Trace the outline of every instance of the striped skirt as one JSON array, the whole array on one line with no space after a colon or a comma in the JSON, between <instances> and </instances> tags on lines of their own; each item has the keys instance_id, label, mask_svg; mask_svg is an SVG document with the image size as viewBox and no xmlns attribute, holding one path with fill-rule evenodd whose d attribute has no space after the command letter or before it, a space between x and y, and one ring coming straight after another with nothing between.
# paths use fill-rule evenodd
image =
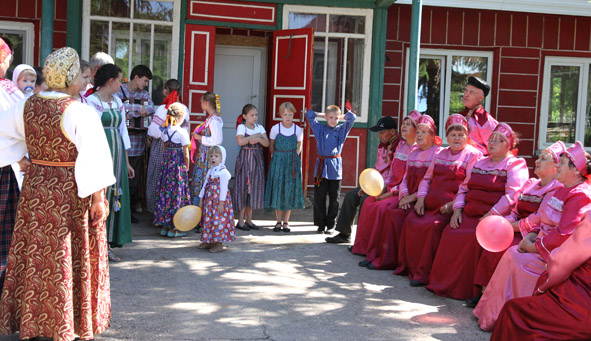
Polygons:
<instances>
[{"instance_id":1,"label":"striped skirt","mask_svg":"<svg viewBox=\"0 0 591 341\"><path fill-rule=\"evenodd\" d=\"M264 166L264 162L262 148L259 143L251 147L242 147L237 157L235 171L235 181L233 197L232 196L234 209L241 210L247 207L254 209L264 209L264 191L265 187Z\"/></svg>"},{"instance_id":2,"label":"striped skirt","mask_svg":"<svg viewBox=\"0 0 591 341\"><path fill-rule=\"evenodd\" d=\"M0 287L1 289L4 278L4 274L12 238L13 230L16 218L17 205L19 198L19 191L16 178L10 165L4 167L0 167Z\"/></svg>"},{"instance_id":3,"label":"striped skirt","mask_svg":"<svg viewBox=\"0 0 591 341\"><path fill-rule=\"evenodd\" d=\"M147 173L146 194L146 198L147 210L150 212L155 212L156 201L156 197L159 186L160 177L162 172L162 161L163 157L162 146L162 139L154 139L152 142Z\"/></svg>"}]
</instances>

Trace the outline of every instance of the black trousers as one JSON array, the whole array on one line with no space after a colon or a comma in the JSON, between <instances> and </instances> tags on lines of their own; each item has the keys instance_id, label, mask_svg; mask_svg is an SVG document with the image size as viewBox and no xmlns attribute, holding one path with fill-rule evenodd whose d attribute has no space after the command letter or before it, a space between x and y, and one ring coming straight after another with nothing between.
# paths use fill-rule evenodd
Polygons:
<instances>
[{"instance_id":1,"label":"black trousers","mask_svg":"<svg viewBox=\"0 0 591 341\"><path fill-rule=\"evenodd\" d=\"M142 183L146 177L143 176L144 166L144 162L145 154L140 156L129 156L129 162L131 166L135 172L135 177L129 180L130 202L133 208L136 203L141 202L143 198L143 193L142 188L146 187Z\"/></svg>"},{"instance_id":2,"label":"black trousers","mask_svg":"<svg viewBox=\"0 0 591 341\"><path fill-rule=\"evenodd\" d=\"M350 236L352 232L352 225L354 221L359 209L363 204L368 195L364 194L360 197L358 194L361 189L362 188L358 187L351 190L346 194L342 204L341 209L338 216L336 227L336 231L340 232L341 234Z\"/></svg>"},{"instance_id":3,"label":"black trousers","mask_svg":"<svg viewBox=\"0 0 591 341\"><path fill-rule=\"evenodd\" d=\"M337 216L339 204L338 203L338 198L340 194L340 188L341 180L330 180L323 178L319 185L314 185L314 225L321 227L325 227L328 229L332 229L335 224L335 220ZM327 207L326 198L328 194L328 209Z\"/></svg>"}]
</instances>

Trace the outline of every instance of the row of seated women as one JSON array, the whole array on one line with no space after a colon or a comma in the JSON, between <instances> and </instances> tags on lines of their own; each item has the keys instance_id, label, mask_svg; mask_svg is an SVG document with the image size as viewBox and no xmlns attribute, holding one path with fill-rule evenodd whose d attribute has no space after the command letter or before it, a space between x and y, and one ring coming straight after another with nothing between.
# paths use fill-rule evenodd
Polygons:
<instances>
[{"instance_id":1,"label":"row of seated women","mask_svg":"<svg viewBox=\"0 0 591 341\"><path fill-rule=\"evenodd\" d=\"M395 274L408 276L411 286L424 286L437 295L464 300L477 306L474 312L482 329L492 330L505 302L513 298L531 296L552 252L568 239L591 206L591 187L586 180L591 171L591 158L579 142L567 149L562 142L557 142L541 152L535 163L536 178L530 178L525 160L514 155L518 139L509 124L499 123L488 140L486 157L470 143L470 128L464 116L456 114L450 116L444 125L449 146L444 149L437 144L436 128L432 118L413 111L404 120L399 133L406 139L398 145L391 166L392 174L404 174L386 185L386 193L374 198L368 198L362 206L352 252L367 257L359 265L374 269L393 269ZM511 222L515 233L512 245L506 252L495 253L484 250L477 241L475 231L480 220L490 215L503 216Z\"/></svg>"}]
</instances>

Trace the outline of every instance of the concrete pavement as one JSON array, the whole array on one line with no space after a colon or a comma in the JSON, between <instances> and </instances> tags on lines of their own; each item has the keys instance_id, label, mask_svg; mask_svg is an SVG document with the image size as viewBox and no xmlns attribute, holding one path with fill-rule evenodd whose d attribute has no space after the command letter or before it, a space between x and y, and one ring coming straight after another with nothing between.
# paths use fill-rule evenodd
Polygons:
<instances>
[{"instance_id":1,"label":"concrete pavement","mask_svg":"<svg viewBox=\"0 0 591 341\"><path fill-rule=\"evenodd\" d=\"M190 232L188 237L173 239L159 236L159 229L151 227L151 214L140 214L141 223L134 225L134 243L114 251L123 261L111 264L112 309L113 314L112 325L98 340L200 340L217 339L254 340L258 339L283 340L486 340L491 335L480 331L470 309L463 307L461 301L438 297L423 288L411 288L407 278L392 275L390 271L371 271L356 265L363 258L349 253L344 245L332 245L324 242L325 235L317 235L311 222L313 210L307 209L292 214L292 233L275 233L270 230L274 224L273 214L257 211L255 223L265 227L261 231L239 232L237 239L224 253L214 254L195 248L199 243L198 234Z\"/></svg>"}]
</instances>

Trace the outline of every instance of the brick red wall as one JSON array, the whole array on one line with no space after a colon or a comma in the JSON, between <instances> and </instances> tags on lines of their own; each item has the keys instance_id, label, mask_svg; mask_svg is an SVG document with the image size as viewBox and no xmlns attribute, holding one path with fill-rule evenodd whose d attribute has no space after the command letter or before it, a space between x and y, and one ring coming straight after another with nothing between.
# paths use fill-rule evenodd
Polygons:
<instances>
[{"instance_id":1,"label":"brick red wall","mask_svg":"<svg viewBox=\"0 0 591 341\"><path fill-rule=\"evenodd\" d=\"M518 153L532 166L538 138L544 60L545 56L567 56L590 57L591 17L561 16L557 15L434 7L424 6L422 16L421 47L460 50L493 51L493 71L491 99L491 114L499 120L508 123L522 135ZM406 50L409 46L411 23L411 5L393 5L388 11L388 28L386 46L387 61L385 67L383 113L399 117L402 115L404 100L404 86Z\"/></svg>"},{"instance_id":2,"label":"brick red wall","mask_svg":"<svg viewBox=\"0 0 591 341\"><path fill-rule=\"evenodd\" d=\"M34 24L35 30L34 58L35 64L39 64L40 32L42 12L42 0L7 0L2 2L2 10L0 13L0 21L7 21L29 22ZM55 0L54 32L53 37L54 49L60 48L66 46L67 3L67 0Z\"/></svg>"}]
</instances>

